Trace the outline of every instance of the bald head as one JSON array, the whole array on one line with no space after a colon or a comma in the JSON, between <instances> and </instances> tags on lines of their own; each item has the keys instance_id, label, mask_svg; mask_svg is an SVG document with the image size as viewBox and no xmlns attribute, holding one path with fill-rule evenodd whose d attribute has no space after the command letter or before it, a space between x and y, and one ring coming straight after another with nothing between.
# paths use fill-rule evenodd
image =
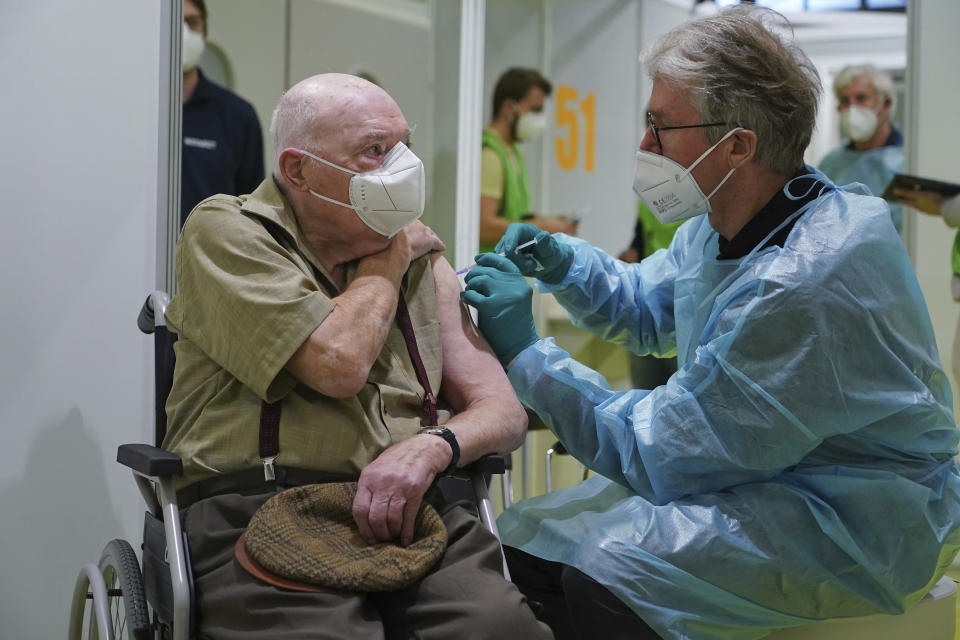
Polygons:
<instances>
[{"instance_id":1,"label":"bald head","mask_svg":"<svg viewBox=\"0 0 960 640\"><path fill-rule=\"evenodd\" d=\"M299 82L284 94L272 115L271 128L276 156L287 147L306 149L323 154L332 146L354 138L373 121L379 118L403 118L397 103L380 87L362 78L349 74L330 73L312 76Z\"/></svg>"}]
</instances>

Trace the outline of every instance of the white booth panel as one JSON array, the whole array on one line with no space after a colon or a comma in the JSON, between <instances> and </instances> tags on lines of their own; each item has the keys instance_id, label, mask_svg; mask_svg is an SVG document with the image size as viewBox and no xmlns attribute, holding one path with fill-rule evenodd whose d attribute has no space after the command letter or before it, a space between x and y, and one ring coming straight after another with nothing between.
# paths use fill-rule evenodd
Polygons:
<instances>
[{"instance_id":1,"label":"white booth panel","mask_svg":"<svg viewBox=\"0 0 960 640\"><path fill-rule=\"evenodd\" d=\"M74 581L82 564L96 562L108 538L139 536L143 505L130 473L114 462L118 443L144 440L152 435L152 362L149 341L135 327L136 312L157 278L156 243L160 13L158 3L105 0L94 5L63 0L6 5L0 28L0 81L7 89L0 104L0 146L4 151L0 163L7 208L0 221L0 423L4 437L4 464L0 470L0 557L5 575L0 584L0 616L3 638L57 638L65 635Z\"/></svg>"},{"instance_id":2,"label":"white booth panel","mask_svg":"<svg viewBox=\"0 0 960 640\"><path fill-rule=\"evenodd\" d=\"M319 2L315 0L292 0L291 7L289 46L289 72L291 85L307 77L323 72L368 73L396 100L409 124L416 129L412 137L413 149L424 161L428 186L433 178L433 59L432 31L429 14L399 13L379 10L375 3L361 3ZM430 189L423 221L430 226L434 214Z\"/></svg>"},{"instance_id":3,"label":"white booth panel","mask_svg":"<svg viewBox=\"0 0 960 640\"><path fill-rule=\"evenodd\" d=\"M643 105L637 105L637 84L640 73L638 33L639 5L619 0L598 1L552 5L550 13L552 80L554 84L551 127L546 148L549 159L550 207L552 211L573 214L581 218L577 235L615 255L629 246L637 216L637 198L632 189L638 126Z\"/></svg>"}]
</instances>

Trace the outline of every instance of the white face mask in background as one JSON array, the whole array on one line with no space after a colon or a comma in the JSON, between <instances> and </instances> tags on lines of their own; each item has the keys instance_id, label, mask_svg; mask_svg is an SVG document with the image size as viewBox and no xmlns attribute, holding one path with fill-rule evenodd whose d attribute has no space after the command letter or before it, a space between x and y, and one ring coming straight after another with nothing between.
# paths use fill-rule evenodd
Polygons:
<instances>
[{"instance_id":1,"label":"white face mask in background","mask_svg":"<svg viewBox=\"0 0 960 640\"><path fill-rule=\"evenodd\" d=\"M672 160L656 153L638 150L636 156L634 190L661 223L667 224L712 211L709 200L724 184L736 169L731 169L711 193L705 196L692 175L692 170L720 144L740 129L736 128L730 131L706 151L687 168Z\"/></svg>"},{"instance_id":2,"label":"white face mask in background","mask_svg":"<svg viewBox=\"0 0 960 640\"><path fill-rule=\"evenodd\" d=\"M204 37L199 33L192 30L184 23L183 25L182 48L182 68L184 73L190 71L196 67L203 53L205 45Z\"/></svg>"},{"instance_id":3,"label":"white face mask in background","mask_svg":"<svg viewBox=\"0 0 960 640\"><path fill-rule=\"evenodd\" d=\"M878 115L874 110L864 107L852 105L845 112L841 113L841 126L844 133L852 140L856 142L862 142L871 138L877 130L878 124Z\"/></svg>"},{"instance_id":4,"label":"white face mask in background","mask_svg":"<svg viewBox=\"0 0 960 640\"><path fill-rule=\"evenodd\" d=\"M530 142L538 140L544 133L547 127L547 121L546 114L542 112L533 112L529 111L521 114L518 119L516 127L516 137L518 141L525 142Z\"/></svg>"},{"instance_id":5,"label":"white face mask in background","mask_svg":"<svg viewBox=\"0 0 960 640\"><path fill-rule=\"evenodd\" d=\"M309 190L311 194L323 200L355 210L359 218L369 227L381 235L392 237L409 224L422 216L425 203L425 184L423 163L403 142L397 142L384 157L382 164L374 170L360 173L337 165L306 151L296 150L301 153L331 167L352 175L349 185L350 205Z\"/></svg>"}]
</instances>

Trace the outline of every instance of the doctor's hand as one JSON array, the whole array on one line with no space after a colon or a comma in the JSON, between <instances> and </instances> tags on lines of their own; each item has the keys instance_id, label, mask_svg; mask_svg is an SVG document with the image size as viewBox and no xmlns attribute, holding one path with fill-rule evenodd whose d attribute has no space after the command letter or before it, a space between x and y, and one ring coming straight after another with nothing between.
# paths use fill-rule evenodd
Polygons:
<instances>
[{"instance_id":1,"label":"doctor's hand","mask_svg":"<svg viewBox=\"0 0 960 640\"><path fill-rule=\"evenodd\" d=\"M478 310L478 325L500 362L505 366L524 349L539 339L534 325L532 311L532 290L514 263L504 257L490 253L477 255L477 265L465 275L466 289L460 294L462 301Z\"/></svg>"},{"instance_id":2,"label":"doctor's hand","mask_svg":"<svg viewBox=\"0 0 960 640\"><path fill-rule=\"evenodd\" d=\"M564 278L573 261L573 248L553 238L549 233L529 224L512 223L496 246L495 253L502 253L515 264L523 275L534 277L548 284L557 284ZM537 244L517 251L517 247L534 239Z\"/></svg>"}]
</instances>

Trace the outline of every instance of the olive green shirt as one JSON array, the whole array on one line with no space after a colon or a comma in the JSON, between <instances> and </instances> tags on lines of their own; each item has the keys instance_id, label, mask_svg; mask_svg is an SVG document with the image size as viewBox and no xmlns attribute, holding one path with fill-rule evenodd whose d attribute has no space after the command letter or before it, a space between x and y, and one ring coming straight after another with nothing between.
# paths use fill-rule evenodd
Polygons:
<instances>
[{"instance_id":1,"label":"olive green shirt","mask_svg":"<svg viewBox=\"0 0 960 640\"><path fill-rule=\"evenodd\" d=\"M305 386L283 368L290 358L335 307L332 298L339 294L330 276L309 249L290 206L269 176L251 195L236 197L217 194L199 204L187 219L175 253L179 289L165 312L170 329L177 333L175 379L167 402L168 430L163 447L182 456L185 473L177 488L211 476L250 467L262 467L258 449L261 402L283 400L276 464L355 476L387 447L409 437L427 422L423 405L424 391L418 380L402 334L395 322L361 392L347 399L330 398ZM434 393L441 389L442 349L430 255L415 260L405 275L403 287L420 353ZM348 285L356 272L356 264L348 266Z\"/></svg>"}]
</instances>

